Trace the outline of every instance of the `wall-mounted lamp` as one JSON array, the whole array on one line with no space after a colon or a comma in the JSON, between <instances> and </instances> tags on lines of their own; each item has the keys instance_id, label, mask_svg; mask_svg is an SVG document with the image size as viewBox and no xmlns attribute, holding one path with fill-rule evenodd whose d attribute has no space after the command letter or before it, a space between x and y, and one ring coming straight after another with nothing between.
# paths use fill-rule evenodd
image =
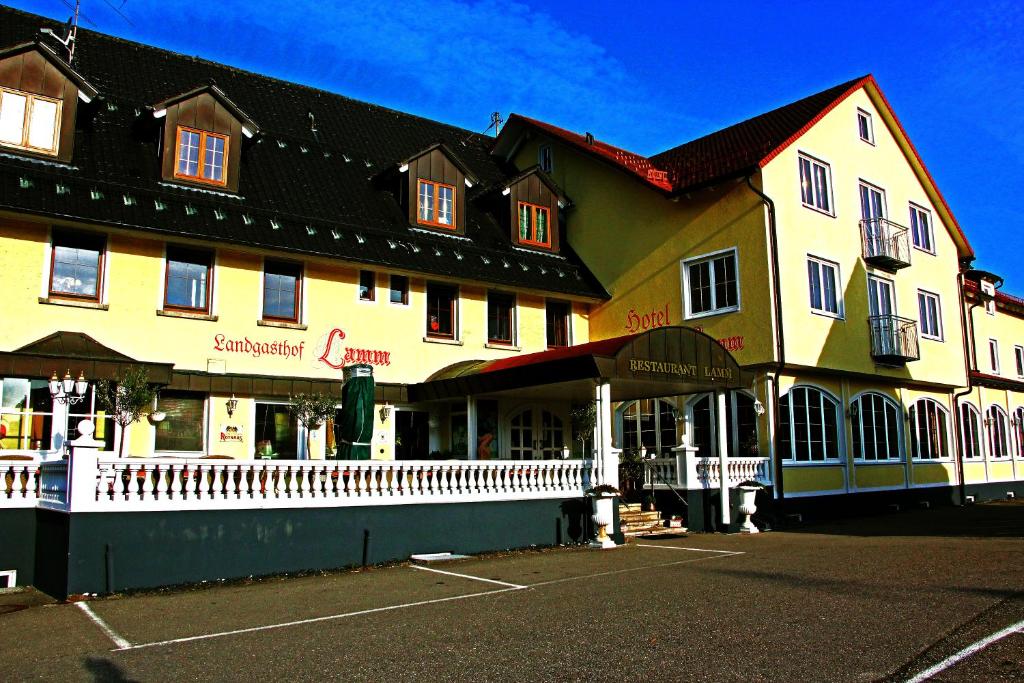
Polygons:
<instances>
[{"instance_id":1,"label":"wall-mounted lamp","mask_svg":"<svg viewBox=\"0 0 1024 683\"><path fill-rule=\"evenodd\" d=\"M847 416L852 419L857 419L859 414L859 402L853 402L847 411Z\"/></svg>"},{"instance_id":2,"label":"wall-mounted lamp","mask_svg":"<svg viewBox=\"0 0 1024 683\"><path fill-rule=\"evenodd\" d=\"M765 405L758 399L754 399L754 410L757 416L761 416L765 414L766 410Z\"/></svg>"},{"instance_id":3,"label":"wall-mounted lamp","mask_svg":"<svg viewBox=\"0 0 1024 683\"><path fill-rule=\"evenodd\" d=\"M378 411L381 423L385 423L390 416L392 411L392 407L386 402Z\"/></svg>"},{"instance_id":4,"label":"wall-mounted lamp","mask_svg":"<svg viewBox=\"0 0 1024 683\"><path fill-rule=\"evenodd\" d=\"M88 389L88 383L82 371L77 380L73 379L68 369L63 380L59 379L55 370L48 383L50 393L53 400L66 405L74 405L79 403L83 400Z\"/></svg>"},{"instance_id":5,"label":"wall-mounted lamp","mask_svg":"<svg viewBox=\"0 0 1024 683\"><path fill-rule=\"evenodd\" d=\"M238 401L235 397L233 393L231 398L226 401L225 406L229 418L234 416L233 415L238 405Z\"/></svg>"}]
</instances>

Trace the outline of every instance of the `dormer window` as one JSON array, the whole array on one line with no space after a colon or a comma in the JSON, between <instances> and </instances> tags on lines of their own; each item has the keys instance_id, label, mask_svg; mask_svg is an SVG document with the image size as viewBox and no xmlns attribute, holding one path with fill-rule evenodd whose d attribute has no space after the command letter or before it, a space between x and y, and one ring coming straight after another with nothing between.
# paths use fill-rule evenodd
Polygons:
<instances>
[{"instance_id":1,"label":"dormer window","mask_svg":"<svg viewBox=\"0 0 1024 683\"><path fill-rule=\"evenodd\" d=\"M175 177L200 182L222 185L226 183L226 167L228 140L227 136L199 130L177 126L177 136Z\"/></svg>"},{"instance_id":2,"label":"dormer window","mask_svg":"<svg viewBox=\"0 0 1024 683\"><path fill-rule=\"evenodd\" d=\"M34 94L4 88L0 88L0 144L50 155L56 155L58 146L61 105L61 101Z\"/></svg>"},{"instance_id":3,"label":"dormer window","mask_svg":"<svg viewBox=\"0 0 1024 683\"><path fill-rule=\"evenodd\" d=\"M551 244L551 236L549 226L549 208L525 202L518 202L519 243L549 248Z\"/></svg>"},{"instance_id":4,"label":"dormer window","mask_svg":"<svg viewBox=\"0 0 1024 683\"><path fill-rule=\"evenodd\" d=\"M419 179L418 183L417 204L418 223L453 229L455 225L455 187L437 182Z\"/></svg>"}]
</instances>

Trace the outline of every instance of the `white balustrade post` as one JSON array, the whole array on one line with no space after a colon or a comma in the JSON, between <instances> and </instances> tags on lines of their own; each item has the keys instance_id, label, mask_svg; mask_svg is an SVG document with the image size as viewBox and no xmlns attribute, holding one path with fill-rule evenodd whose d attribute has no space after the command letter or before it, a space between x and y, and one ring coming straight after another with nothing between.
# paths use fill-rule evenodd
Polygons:
<instances>
[{"instance_id":1,"label":"white balustrade post","mask_svg":"<svg viewBox=\"0 0 1024 683\"><path fill-rule=\"evenodd\" d=\"M91 420L81 420L78 426L79 437L69 443L71 450L68 467L67 510L73 512L93 510L97 507L96 494L98 471L98 454L104 443L93 439L94 426Z\"/></svg>"},{"instance_id":2,"label":"white balustrade post","mask_svg":"<svg viewBox=\"0 0 1024 683\"><path fill-rule=\"evenodd\" d=\"M594 442L595 446L595 459L596 479L598 484L605 484L618 488L619 484L618 463L618 452L613 451L612 444L612 405L609 381L602 381L595 389L596 411L595 434Z\"/></svg>"},{"instance_id":3,"label":"white balustrade post","mask_svg":"<svg viewBox=\"0 0 1024 683\"><path fill-rule=\"evenodd\" d=\"M717 409L716 413L717 421L719 472L721 503L721 521L724 527L730 523L731 515L729 497L729 489L727 457L727 408L726 393L722 391L716 391L716 397Z\"/></svg>"}]
</instances>

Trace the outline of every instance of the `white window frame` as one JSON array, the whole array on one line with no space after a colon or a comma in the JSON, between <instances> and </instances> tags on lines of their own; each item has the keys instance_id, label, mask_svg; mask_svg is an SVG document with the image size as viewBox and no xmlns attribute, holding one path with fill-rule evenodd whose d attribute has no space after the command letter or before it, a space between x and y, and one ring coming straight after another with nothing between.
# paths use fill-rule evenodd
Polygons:
<instances>
[{"instance_id":1,"label":"white window frame","mask_svg":"<svg viewBox=\"0 0 1024 683\"><path fill-rule=\"evenodd\" d=\"M834 272L834 290L835 294L837 311L833 312L823 308L814 308L813 301L809 301L811 312L818 315L841 320L845 318L844 307L843 303L840 270L839 264L835 262L808 254L807 257L809 264L814 263L819 272L819 279L824 284L824 267L831 268ZM821 303L825 304L825 291L823 286L821 292ZM812 293L810 278L810 273L808 273L808 277L809 297Z\"/></svg>"},{"instance_id":2,"label":"white window frame","mask_svg":"<svg viewBox=\"0 0 1024 683\"><path fill-rule=\"evenodd\" d=\"M988 339L989 344L990 366L992 374L998 375L1001 374L998 341L992 337Z\"/></svg>"},{"instance_id":3,"label":"white window frame","mask_svg":"<svg viewBox=\"0 0 1024 683\"><path fill-rule=\"evenodd\" d=\"M873 146L875 145L875 139L873 127L873 119L870 113L863 109L859 108L857 110L857 125L858 135L861 140ZM860 122L862 119L866 121L867 125L867 138L862 134L861 129Z\"/></svg>"},{"instance_id":4,"label":"white window frame","mask_svg":"<svg viewBox=\"0 0 1024 683\"><path fill-rule=\"evenodd\" d=\"M1015 361L1018 378L1024 378L1024 346L1019 345L1015 345L1014 347Z\"/></svg>"},{"instance_id":5,"label":"white window frame","mask_svg":"<svg viewBox=\"0 0 1024 683\"><path fill-rule=\"evenodd\" d=\"M853 452L853 459L857 464L899 463L904 461L903 411L901 405L891 398L877 391L865 391L853 397L850 402L850 409L851 434L859 432L860 452ZM896 444L888 444L888 416L884 411L882 425L885 430L887 448L885 457L879 457L869 458L865 456L866 450L866 443L864 439L864 421L863 400L876 397L881 398L884 408L892 408L895 412L895 419L897 427ZM854 449L855 443L851 441L850 448ZM852 410L854 405L858 406L857 411Z\"/></svg>"},{"instance_id":6,"label":"white window frame","mask_svg":"<svg viewBox=\"0 0 1024 683\"><path fill-rule=\"evenodd\" d=\"M59 151L63 102L60 100L33 93L5 87L0 87L0 106L2 106L2 93L8 93L14 96L26 98L22 124L22 140L20 144L9 142L0 142L0 147L28 151L55 157ZM36 100L47 102L55 105L55 109L53 129L52 147L48 148L37 147L30 144L32 117L33 108Z\"/></svg>"},{"instance_id":7,"label":"white window frame","mask_svg":"<svg viewBox=\"0 0 1024 683\"><path fill-rule=\"evenodd\" d=\"M835 217L835 206L831 174L831 166L826 162L803 152L798 152L798 184L801 196L801 203L806 207L823 214ZM809 203L804 200L803 171L803 161L809 162L811 169L811 195L816 198L819 194L816 181L815 165L822 167L825 171L825 181L828 186L825 193L829 205L827 209L819 206L814 202Z\"/></svg>"},{"instance_id":8,"label":"white window frame","mask_svg":"<svg viewBox=\"0 0 1024 683\"><path fill-rule=\"evenodd\" d=\"M812 384L798 384L789 388L783 396L788 397L789 425L790 436L789 441L790 447L788 452L780 452L781 459L787 467L792 466L809 466L836 465L845 461L846 447L845 439L846 437L843 419L842 403L836 396L826 389ZM834 404L836 413L836 446L838 451L832 458L826 453L825 458L817 460L813 459L803 460L795 458L795 422L792 418L793 405L792 400L792 392L799 389L818 391L822 396L822 430L824 430L824 414L826 399ZM779 410L780 429L782 418L781 412L784 408L780 405ZM811 429L808 409L808 429Z\"/></svg>"},{"instance_id":9,"label":"white window frame","mask_svg":"<svg viewBox=\"0 0 1024 683\"><path fill-rule=\"evenodd\" d=\"M255 451L257 442L256 423L256 413L258 404L273 405L292 406L291 402L275 398L265 398L254 397L250 400L249 423L249 431L252 435L252 458L256 460L263 460L264 458L257 456ZM301 423L293 414L291 418L296 424L297 437L296 446L296 458L300 460L305 459L310 459L308 453L306 453L306 441L304 428Z\"/></svg>"},{"instance_id":10,"label":"white window frame","mask_svg":"<svg viewBox=\"0 0 1024 683\"><path fill-rule=\"evenodd\" d=\"M910 435L908 441L912 450L911 457L915 462L948 462L953 458L952 445L950 438L950 426L951 416L949 410L935 399L928 397L923 397L912 403L908 409ZM917 438L917 423L921 420L922 407L930 403L934 405L937 411L945 416L945 426L943 438L946 453L938 457L922 457L919 452L922 444ZM926 425L928 429L930 436L930 425Z\"/></svg>"},{"instance_id":11,"label":"white window frame","mask_svg":"<svg viewBox=\"0 0 1024 683\"><path fill-rule=\"evenodd\" d=\"M932 215L931 211L916 203L910 201L909 206L909 224L911 235L911 242L914 248L918 250L932 255L936 254L935 236ZM924 217L927 223L926 231L930 249L917 244L913 227L915 214ZM918 225L920 228L921 222L919 217Z\"/></svg>"},{"instance_id":12,"label":"white window frame","mask_svg":"<svg viewBox=\"0 0 1024 683\"><path fill-rule=\"evenodd\" d=\"M168 456L195 456L198 454L207 454L209 451L209 446L211 442L210 431L211 409L211 395L207 392L191 392L185 389L182 393L192 393L204 395L203 401L202 436L202 448L197 451L165 450L158 450L156 444L157 428L151 430L151 451L154 455L159 457ZM155 411L159 405L159 397L155 397L152 404Z\"/></svg>"},{"instance_id":13,"label":"white window frame","mask_svg":"<svg viewBox=\"0 0 1024 683\"><path fill-rule=\"evenodd\" d=\"M960 407L961 412L960 417L960 438L965 460L976 461L982 461L985 456L984 419L979 409L970 402L963 402ZM969 413L974 420L974 424L970 428L971 435L968 434L967 423L964 413ZM971 456L968 441L970 435L973 439L975 454Z\"/></svg>"},{"instance_id":14,"label":"white window frame","mask_svg":"<svg viewBox=\"0 0 1024 683\"><path fill-rule=\"evenodd\" d=\"M992 282L985 280L980 280L980 291L989 298L985 301L985 310L987 315L994 316L996 310L994 298L995 298L995 287Z\"/></svg>"},{"instance_id":15,"label":"white window frame","mask_svg":"<svg viewBox=\"0 0 1024 683\"><path fill-rule=\"evenodd\" d=\"M742 302L740 275L740 263L737 246L681 260L681 275L682 297L685 319L696 319L716 315L740 311ZM696 313L692 312L692 302L690 296L690 267L704 262L712 262L729 255L732 257L735 265L736 283L736 305L721 307L716 306L715 296L714 265L709 268L711 279L711 293L713 302L711 310Z\"/></svg>"},{"instance_id":16,"label":"white window frame","mask_svg":"<svg viewBox=\"0 0 1024 683\"><path fill-rule=\"evenodd\" d=\"M918 289L917 295L918 301L919 324L922 338L938 341L944 341L944 334L941 307L941 300L938 294L924 290ZM927 303L928 299L934 299L935 303L935 321L936 333L926 333L925 328L927 309ZM922 302L926 304L922 311Z\"/></svg>"},{"instance_id":17,"label":"white window frame","mask_svg":"<svg viewBox=\"0 0 1024 683\"><path fill-rule=\"evenodd\" d=\"M1024 406L1019 406L1010 413L1010 426L1011 452L1018 458L1024 458Z\"/></svg>"},{"instance_id":18,"label":"white window frame","mask_svg":"<svg viewBox=\"0 0 1024 683\"><path fill-rule=\"evenodd\" d=\"M1011 429L1009 416L1005 410L997 404L991 404L985 411L984 427L985 425L987 451L989 459L1001 461L1011 459L1013 455L1013 447ZM998 416L1003 418L1003 431L1005 439L1003 443L1005 455L996 455L994 447L996 442L995 423Z\"/></svg>"}]
</instances>

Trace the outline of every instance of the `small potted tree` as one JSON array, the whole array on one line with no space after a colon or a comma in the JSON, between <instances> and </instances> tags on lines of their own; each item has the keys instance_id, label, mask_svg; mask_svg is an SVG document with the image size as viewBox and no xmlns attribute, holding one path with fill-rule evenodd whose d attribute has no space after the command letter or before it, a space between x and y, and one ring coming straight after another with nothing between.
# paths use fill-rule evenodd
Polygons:
<instances>
[{"instance_id":1,"label":"small potted tree","mask_svg":"<svg viewBox=\"0 0 1024 683\"><path fill-rule=\"evenodd\" d=\"M334 417L336 409L336 400L331 396L321 393L307 394L301 393L290 398L291 403L290 411L305 429L306 433L306 449L307 459L311 458L311 432L319 428L330 419Z\"/></svg>"},{"instance_id":2,"label":"small potted tree","mask_svg":"<svg viewBox=\"0 0 1024 683\"><path fill-rule=\"evenodd\" d=\"M98 406L109 413L112 419L121 428L121 437L117 456L122 458L127 434L126 430L129 425L140 420L143 414L151 411L156 392L148 381L148 373L145 368L137 366L128 366L123 372L120 378L113 381L102 378L96 382L95 393Z\"/></svg>"}]
</instances>

